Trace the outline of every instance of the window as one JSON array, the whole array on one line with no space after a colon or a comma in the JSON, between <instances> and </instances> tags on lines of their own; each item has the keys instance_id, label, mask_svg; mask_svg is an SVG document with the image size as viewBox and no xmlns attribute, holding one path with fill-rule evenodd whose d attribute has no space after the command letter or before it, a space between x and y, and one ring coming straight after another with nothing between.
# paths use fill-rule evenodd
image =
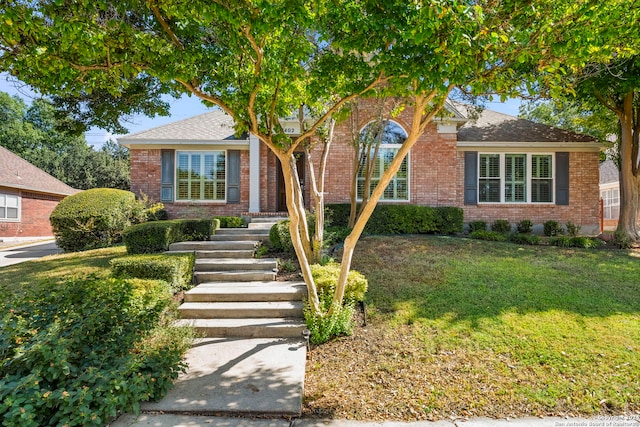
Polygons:
<instances>
[{"instance_id":1,"label":"window","mask_svg":"<svg viewBox=\"0 0 640 427\"><path fill-rule=\"evenodd\" d=\"M372 122L365 126L360 134L361 149L368 150L359 169L357 181L357 199L362 199L364 194L367 174L367 159L376 156L370 164L370 172L369 193L376 187L382 176L396 156L403 143L406 141L407 135L403 128L396 123L391 121ZM398 171L386 188L380 200L385 201L409 201L409 188L408 155L403 161ZM376 145L378 147L376 155Z\"/></svg>"},{"instance_id":2,"label":"window","mask_svg":"<svg viewBox=\"0 0 640 427\"><path fill-rule=\"evenodd\" d=\"M0 221L20 221L20 196L14 195L4 194L0 194Z\"/></svg>"},{"instance_id":3,"label":"window","mask_svg":"<svg viewBox=\"0 0 640 427\"><path fill-rule=\"evenodd\" d=\"M534 154L488 153L479 155L478 180L478 201L484 203L553 203L553 155L547 154Z\"/></svg>"},{"instance_id":4,"label":"window","mask_svg":"<svg viewBox=\"0 0 640 427\"><path fill-rule=\"evenodd\" d=\"M619 189L614 188L601 191L601 197L603 200L603 211L604 219L609 219L616 220L619 218L620 200L619 193Z\"/></svg>"},{"instance_id":5,"label":"window","mask_svg":"<svg viewBox=\"0 0 640 427\"><path fill-rule=\"evenodd\" d=\"M177 187L176 200L184 200L225 201L226 195L226 153L223 151L208 151L206 152L177 152L177 171L176 175Z\"/></svg>"}]
</instances>

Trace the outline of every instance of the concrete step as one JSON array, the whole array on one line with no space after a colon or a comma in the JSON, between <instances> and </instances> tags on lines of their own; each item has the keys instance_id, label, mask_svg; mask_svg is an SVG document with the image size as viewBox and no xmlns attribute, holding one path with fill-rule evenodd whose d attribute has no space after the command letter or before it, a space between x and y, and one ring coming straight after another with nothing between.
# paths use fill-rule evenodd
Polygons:
<instances>
[{"instance_id":1,"label":"concrete step","mask_svg":"<svg viewBox=\"0 0 640 427\"><path fill-rule=\"evenodd\" d=\"M274 222L263 222L253 223L253 222L248 224L248 230L253 230L257 229L262 230L270 230L274 224L277 224Z\"/></svg>"},{"instance_id":2,"label":"concrete step","mask_svg":"<svg viewBox=\"0 0 640 427\"><path fill-rule=\"evenodd\" d=\"M223 250L254 250L257 244L257 240L253 239L252 241L222 240L224 241L200 241L182 242L172 243L169 247L169 251L200 251Z\"/></svg>"},{"instance_id":3,"label":"concrete step","mask_svg":"<svg viewBox=\"0 0 640 427\"><path fill-rule=\"evenodd\" d=\"M277 260L273 258L263 258L259 259L253 258L243 259L221 258L202 258L195 260L195 265L194 270L198 272L213 271L226 271L249 270L260 270L267 271L277 269Z\"/></svg>"},{"instance_id":4,"label":"concrete step","mask_svg":"<svg viewBox=\"0 0 640 427\"><path fill-rule=\"evenodd\" d=\"M194 327L197 333L205 337L214 338L236 337L243 338L300 338L302 333L306 326L303 320L287 318L255 318L251 319L181 319L176 322L176 326L190 326Z\"/></svg>"},{"instance_id":5,"label":"concrete step","mask_svg":"<svg viewBox=\"0 0 640 427\"><path fill-rule=\"evenodd\" d=\"M226 282L233 281L240 282L263 281L274 281L276 277L276 271L246 270L239 270L237 271L210 271L202 272L196 271L194 274L195 283L199 284L206 282Z\"/></svg>"},{"instance_id":6,"label":"concrete step","mask_svg":"<svg viewBox=\"0 0 640 427\"><path fill-rule=\"evenodd\" d=\"M231 283L203 283L191 289L184 294L184 302L248 302L285 301L301 301L306 297L307 293L306 285L302 282L255 282Z\"/></svg>"},{"instance_id":7,"label":"concrete step","mask_svg":"<svg viewBox=\"0 0 640 427\"><path fill-rule=\"evenodd\" d=\"M303 318L303 302L299 301L268 301L266 302L186 302L180 305L179 310L181 318L186 319L211 319L230 318L237 319L260 318Z\"/></svg>"},{"instance_id":8,"label":"concrete step","mask_svg":"<svg viewBox=\"0 0 640 427\"><path fill-rule=\"evenodd\" d=\"M196 251L195 254L196 258L200 259L213 258L229 258L238 259L253 258L255 252L252 248L251 250L214 250Z\"/></svg>"},{"instance_id":9,"label":"concrete step","mask_svg":"<svg viewBox=\"0 0 640 427\"><path fill-rule=\"evenodd\" d=\"M242 242L250 241L256 244L261 241L266 241L269 237L269 233L257 234L219 234L213 235L209 237L209 241L214 242L227 242L232 241L237 242L244 241Z\"/></svg>"},{"instance_id":10,"label":"concrete step","mask_svg":"<svg viewBox=\"0 0 640 427\"><path fill-rule=\"evenodd\" d=\"M288 217L280 216L275 216L273 217L252 217L249 224L262 223L276 223L280 221L288 219Z\"/></svg>"},{"instance_id":11,"label":"concrete step","mask_svg":"<svg viewBox=\"0 0 640 427\"><path fill-rule=\"evenodd\" d=\"M269 235L268 230L263 229L259 228L223 228L216 230L215 235L220 236L225 236L248 235L253 235L251 234L260 235Z\"/></svg>"}]
</instances>

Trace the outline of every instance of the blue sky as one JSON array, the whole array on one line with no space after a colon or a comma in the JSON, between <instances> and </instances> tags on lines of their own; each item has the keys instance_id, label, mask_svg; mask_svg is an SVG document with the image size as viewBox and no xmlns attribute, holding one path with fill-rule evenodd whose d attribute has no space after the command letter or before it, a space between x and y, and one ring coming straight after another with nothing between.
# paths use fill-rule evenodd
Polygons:
<instances>
[{"instance_id":1,"label":"blue sky","mask_svg":"<svg viewBox=\"0 0 640 427\"><path fill-rule=\"evenodd\" d=\"M125 125L131 133L139 132L151 128L200 114L209 110L194 96L190 97L185 97L178 99L169 98L170 108L170 116L150 118L142 115L130 117ZM11 95L18 95L28 102L38 96L33 92L24 86L18 86L8 77L6 73L0 73L0 90L8 93ZM517 116L520 100L515 99L511 99L504 103L498 102L487 103L486 106L489 109L512 115ZM87 142L92 145L98 147L110 138L117 137L102 129L96 128L92 128L86 134Z\"/></svg>"}]
</instances>

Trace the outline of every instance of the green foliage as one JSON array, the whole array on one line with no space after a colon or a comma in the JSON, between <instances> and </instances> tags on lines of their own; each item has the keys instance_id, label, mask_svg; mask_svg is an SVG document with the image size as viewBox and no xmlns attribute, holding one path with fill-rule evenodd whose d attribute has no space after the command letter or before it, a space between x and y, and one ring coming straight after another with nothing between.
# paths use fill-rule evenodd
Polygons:
<instances>
[{"instance_id":1,"label":"green foliage","mask_svg":"<svg viewBox=\"0 0 640 427\"><path fill-rule=\"evenodd\" d=\"M353 327L353 317L355 310L353 303L341 305L336 305L331 315L320 315L313 313L308 304L305 304L304 311L305 320L307 327L310 332L310 342L315 345L322 344L336 337L351 334ZM321 295L321 305L325 307L328 305L331 306L332 299L330 295Z\"/></svg>"},{"instance_id":2,"label":"green foliage","mask_svg":"<svg viewBox=\"0 0 640 427\"><path fill-rule=\"evenodd\" d=\"M311 265L311 269L312 275L320 293L324 293L333 296L340 272L340 264L336 263L328 263L324 265L315 264ZM352 269L348 274L344 297L344 302L354 302L363 301L368 287L368 281L362 274Z\"/></svg>"},{"instance_id":3,"label":"green foliage","mask_svg":"<svg viewBox=\"0 0 640 427\"><path fill-rule=\"evenodd\" d=\"M216 220L200 219L185 219L179 220L154 221L135 225L126 229L123 234L123 239L129 254L134 254L155 253L167 251L171 243L183 241L201 241L208 240L213 231L213 225Z\"/></svg>"},{"instance_id":4,"label":"green foliage","mask_svg":"<svg viewBox=\"0 0 640 427\"><path fill-rule=\"evenodd\" d=\"M487 225L485 221L479 220L474 220L476 221L472 221L468 224L469 226L469 232L472 233L478 231L486 231L487 227Z\"/></svg>"},{"instance_id":5,"label":"green foliage","mask_svg":"<svg viewBox=\"0 0 640 427\"><path fill-rule=\"evenodd\" d=\"M292 273L298 270L299 268L294 261L288 258L283 258L285 259L278 259L278 270L284 273Z\"/></svg>"},{"instance_id":6,"label":"green foliage","mask_svg":"<svg viewBox=\"0 0 640 427\"><path fill-rule=\"evenodd\" d=\"M423 234L427 233L442 234L451 234L462 231L463 223L463 209L452 207L432 207L412 205L399 205L389 204L376 206L364 230L367 234ZM346 227L348 223L350 204L333 204L327 206L327 210L331 212L332 222L334 226Z\"/></svg>"},{"instance_id":7,"label":"green foliage","mask_svg":"<svg viewBox=\"0 0 640 427\"><path fill-rule=\"evenodd\" d=\"M521 220L516 226L517 232L521 234L525 234L532 233L533 229L533 223L531 220L525 219L526 220Z\"/></svg>"},{"instance_id":8,"label":"green foliage","mask_svg":"<svg viewBox=\"0 0 640 427\"><path fill-rule=\"evenodd\" d=\"M591 249L592 248L598 248L604 245L604 242L600 239L596 238L592 238L584 236L575 237L563 236L556 236L550 238L548 242L550 246L556 246L566 248L570 247Z\"/></svg>"},{"instance_id":9,"label":"green foliage","mask_svg":"<svg viewBox=\"0 0 640 427\"><path fill-rule=\"evenodd\" d=\"M482 230L478 230L471 232L470 237L474 239L484 240L489 241L506 241L507 237L505 234L494 231Z\"/></svg>"},{"instance_id":10,"label":"green foliage","mask_svg":"<svg viewBox=\"0 0 640 427\"><path fill-rule=\"evenodd\" d=\"M347 227L335 226L330 226L325 228L324 233L325 246L328 247L338 244L344 241L351 232L353 230Z\"/></svg>"},{"instance_id":11,"label":"green foliage","mask_svg":"<svg viewBox=\"0 0 640 427\"><path fill-rule=\"evenodd\" d=\"M139 412L139 402L160 398L186 366L182 359L191 342L189 330L170 327L172 318L166 310L172 305L172 296L166 283L160 281L89 278L43 283L25 290L25 296L0 301L0 417L5 425L32 427L65 425L70 426L104 426L122 412Z\"/></svg>"},{"instance_id":12,"label":"green foliage","mask_svg":"<svg viewBox=\"0 0 640 427\"><path fill-rule=\"evenodd\" d=\"M272 226L270 230L269 237L270 243L273 248L278 251L293 253L293 246L289 229L290 220L282 220Z\"/></svg>"},{"instance_id":13,"label":"green foliage","mask_svg":"<svg viewBox=\"0 0 640 427\"><path fill-rule=\"evenodd\" d=\"M546 221L543 225L543 231L545 236L550 237L559 235L563 234L563 230L562 227L557 221L553 220L548 220L550 221Z\"/></svg>"},{"instance_id":14,"label":"green foliage","mask_svg":"<svg viewBox=\"0 0 640 427\"><path fill-rule=\"evenodd\" d=\"M511 225L508 220L496 219L491 226L491 230L495 232L502 233L510 233L511 231Z\"/></svg>"},{"instance_id":15,"label":"green foliage","mask_svg":"<svg viewBox=\"0 0 640 427\"><path fill-rule=\"evenodd\" d=\"M238 228L245 227L244 221L241 217L229 216L217 216L213 219L218 219L220 223L219 228Z\"/></svg>"},{"instance_id":16,"label":"green foliage","mask_svg":"<svg viewBox=\"0 0 640 427\"><path fill-rule=\"evenodd\" d=\"M168 283L171 287L173 293L191 288L194 262L194 255L190 253L186 254L138 255L127 256L113 259L110 262L113 276L117 278L127 279L127 278L150 279L162 280Z\"/></svg>"},{"instance_id":17,"label":"green foliage","mask_svg":"<svg viewBox=\"0 0 640 427\"><path fill-rule=\"evenodd\" d=\"M621 249L627 249L631 248L632 244L631 240L626 232L618 230L617 229L614 233L613 238L613 244L617 246Z\"/></svg>"},{"instance_id":18,"label":"green foliage","mask_svg":"<svg viewBox=\"0 0 640 427\"><path fill-rule=\"evenodd\" d=\"M508 238L509 241L518 244L534 245L538 245L542 242L540 236L528 233L512 233Z\"/></svg>"},{"instance_id":19,"label":"green foliage","mask_svg":"<svg viewBox=\"0 0 640 427\"><path fill-rule=\"evenodd\" d=\"M580 233L581 227L582 226L574 224L570 221L568 221L565 226L567 231L567 234L572 237L576 237Z\"/></svg>"},{"instance_id":20,"label":"green foliage","mask_svg":"<svg viewBox=\"0 0 640 427\"><path fill-rule=\"evenodd\" d=\"M259 245L256 249L254 255L257 258L261 258L265 256L269 253L269 248L268 246L263 244L259 244Z\"/></svg>"},{"instance_id":21,"label":"green foliage","mask_svg":"<svg viewBox=\"0 0 640 427\"><path fill-rule=\"evenodd\" d=\"M79 251L111 246L122 241L122 233L127 227L142 220L142 205L136 201L133 193L124 190L108 189L91 189L67 197L60 202L53 211L50 218L57 245L68 252Z\"/></svg>"}]
</instances>

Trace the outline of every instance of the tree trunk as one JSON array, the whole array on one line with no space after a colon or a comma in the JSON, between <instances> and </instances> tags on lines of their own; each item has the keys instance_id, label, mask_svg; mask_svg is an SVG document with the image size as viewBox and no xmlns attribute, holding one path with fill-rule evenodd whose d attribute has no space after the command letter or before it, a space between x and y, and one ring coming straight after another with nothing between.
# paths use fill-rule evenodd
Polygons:
<instances>
[{"instance_id":1,"label":"tree trunk","mask_svg":"<svg viewBox=\"0 0 640 427\"><path fill-rule=\"evenodd\" d=\"M621 137L619 142L620 160L620 213L618 223L617 232L627 236L630 240L635 242L640 239L640 231L638 225L638 216L640 212L640 180L638 174L637 141L636 135L634 135L634 116L633 91L625 96L622 110L616 111L621 125Z\"/></svg>"}]
</instances>

